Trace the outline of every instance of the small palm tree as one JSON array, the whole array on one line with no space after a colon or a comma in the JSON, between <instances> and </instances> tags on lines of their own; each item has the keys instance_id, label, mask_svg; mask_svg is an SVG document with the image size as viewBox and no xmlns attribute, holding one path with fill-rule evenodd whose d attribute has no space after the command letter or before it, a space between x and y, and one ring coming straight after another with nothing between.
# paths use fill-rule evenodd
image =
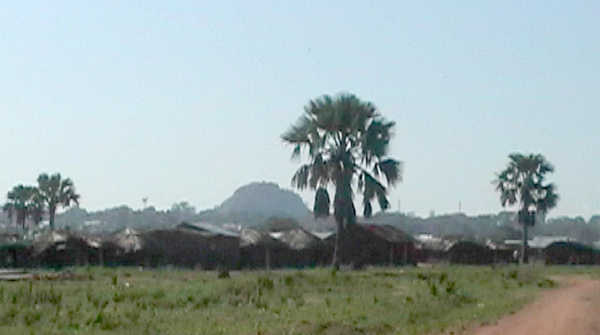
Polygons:
<instances>
[{"instance_id":1,"label":"small palm tree","mask_svg":"<svg viewBox=\"0 0 600 335\"><path fill-rule=\"evenodd\" d=\"M80 195L76 193L75 187L73 183L69 178L63 179L59 173L50 176L44 173L38 177L38 186L40 199L45 205L47 207L49 220L50 229L54 230L55 215L57 208L61 206L66 208L71 206L72 203L79 204Z\"/></svg>"},{"instance_id":2,"label":"small palm tree","mask_svg":"<svg viewBox=\"0 0 600 335\"><path fill-rule=\"evenodd\" d=\"M7 193L7 202L3 205L3 210L7 215L10 221L15 217L16 224L21 226L24 231L26 229L27 219L30 215L34 219L34 223L39 223L35 219L36 214L40 216L43 214L43 206L40 207L39 197L39 193L35 187L21 185L17 185L12 190Z\"/></svg>"},{"instance_id":3,"label":"small palm tree","mask_svg":"<svg viewBox=\"0 0 600 335\"><path fill-rule=\"evenodd\" d=\"M518 215L519 223L523 229L523 238L520 263L528 263L527 241L528 239L528 228L535 224L536 213L544 215L551 209L556 206L559 198L554 183L547 183L545 179L547 174L554 172L554 168L541 154L532 154L526 155L516 153L509 155L509 162L505 170L501 171L494 182L496 186L496 190L500 192L500 199L503 207L510 206L517 204L519 208Z\"/></svg>"},{"instance_id":4,"label":"small palm tree","mask_svg":"<svg viewBox=\"0 0 600 335\"><path fill-rule=\"evenodd\" d=\"M310 162L300 167L292 178L292 184L299 189L309 188L317 191L315 202L315 216L328 216L330 209L330 198L327 191L327 186L332 185L336 188L333 201L334 213L338 231L332 265L339 269L340 257L344 254L341 250L345 227L356 222L356 213L353 201L354 188L363 195L364 216L369 217L372 213L372 201L376 198L382 211L388 209L387 189L401 180L401 162L387 157L394 122L383 118L372 103L362 101L352 94L342 94L335 97L325 95L309 102L305 107L305 112L298 122L282 135L283 141L294 146L293 157L299 157L304 149L308 154Z\"/></svg>"},{"instance_id":5,"label":"small palm tree","mask_svg":"<svg viewBox=\"0 0 600 335\"><path fill-rule=\"evenodd\" d=\"M10 224L12 221L14 214L14 207L12 203L7 202L3 205L2 210L6 215Z\"/></svg>"}]
</instances>

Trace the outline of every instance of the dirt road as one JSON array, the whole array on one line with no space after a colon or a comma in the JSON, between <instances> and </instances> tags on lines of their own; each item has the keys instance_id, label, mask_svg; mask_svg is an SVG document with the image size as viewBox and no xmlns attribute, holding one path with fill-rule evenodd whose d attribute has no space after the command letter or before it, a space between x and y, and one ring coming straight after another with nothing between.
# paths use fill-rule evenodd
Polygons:
<instances>
[{"instance_id":1,"label":"dirt road","mask_svg":"<svg viewBox=\"0 0 600 335\"><path fill-rule=\"evenodd\" d=\"M497 324L478 328L466 334L471 335L590 335L600 334L600 281L584 280L579 280L566 287L550 291L535 302L515 314L503 318Z\"/></svg>"}]
</instances>

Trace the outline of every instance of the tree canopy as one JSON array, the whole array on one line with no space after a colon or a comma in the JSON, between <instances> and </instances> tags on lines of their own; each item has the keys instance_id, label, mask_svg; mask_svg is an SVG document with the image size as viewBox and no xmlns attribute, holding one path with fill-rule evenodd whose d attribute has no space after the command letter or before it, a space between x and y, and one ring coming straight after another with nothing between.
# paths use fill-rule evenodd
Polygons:
<instances>
[{"instance_id":1,"label":"tree canopy","mask_svg":"<svg viewBox=\"0 0 600 335\"><path fill-rule=\"evenodd\" d=\"M559 196L556 192L555 185L546 181L546 176L554 172L554 167L541 154L532 154L526 155L516 153L509 155L509 162L506 168L498 174L498 178L495 182L497 191L499 191L501 203L503 207L511 206L517 204L523 214L534 212L545 213L556 206ZM521 222L524 224L534 225L534 221Z\"/></svg>"},{"instance_id":2,"label":"tree canopy","mask_svg":"<svg viewBox=\"0 0 600 335\"><path fill-rule=\"evenodd\" d=\"M540 154L532 154L526 155L518 153L509 154L509 162L504 170L497 174L497 178L494 182L496 185L496 190L500 192L500 200L503 207L518 205L519 209L518 214L519 222L523 228L523 240L521 252L521 262L527 262L527 228L534 225L536 220L536 212L544 215L551 209L556 206L559 198L554 184L546 181L546 176L554 172L554 167Z\"/></svg>"},{"instance_id":3,"label":"tree canopy","mask_svg":"<svg viewBox=\"0 0 600 335\"><path fill-rule=\"evenodd\" d=\"M51 176L45 173L39 175L38 180L38 188L40 196L47 208L48 212L50 229L54 229L54 222L56 210L60 206L67 208L71 206L71 204L79 204L80 195L76 193L75 187L70 178L63 179L59 173L54 174Z\"/></svg>"},{"instance_id":4,"label":"tree canopy","mask_svg":"<svg viewBox=\"0 0 600 335\"><path fill-rule=\"evenodd\" d=\"M41 221L44 210L44 206L39 191L34 187L21 185L16 186L10 191L7 194L7 201L4 205L3 208L10 222L14 218L17 225L20 225L24 231L27 225L27 219L30 218L34 224L38 224Z\"/></svg>"},{"instance_id":5,"label":"tree canopy","mask_svg":"<svg viewBox=\"0 0 600 335\"><path fill-rule=\"evenodd\" d=\"M309 188L314 190L318 189L315 202L315 216L327 216L329 212L327 187L331 185L335 187L333 206L338 229L338 240L345 225L355 223L356 214L353 199L355 189L362 194L363 213L367 218L373 213L372 202L376 199L382 212L390 207L387 196L388 188L401 180L401 163L393 158L387 157L395 123L384 118L379 112L373 103L362 101L353 94L340 94L334 97L326 95L310 101L304 108L304 113L295 125L291 126L282 136L283 141L294 146L292 157L300 157L303 152L307 153L309 162L298 169L292 179L292 184L299 189ZM340 244L336 243L336 251Z\"/></svg>"}]
</instances>

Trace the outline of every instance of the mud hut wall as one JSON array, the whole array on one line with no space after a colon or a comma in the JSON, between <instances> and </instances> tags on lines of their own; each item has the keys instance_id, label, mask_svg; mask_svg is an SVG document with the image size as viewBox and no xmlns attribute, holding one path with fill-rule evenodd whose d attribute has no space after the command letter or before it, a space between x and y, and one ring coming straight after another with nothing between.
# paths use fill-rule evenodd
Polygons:
<instances>
[{"instance_id":1,"label":"mud hut wall","mask_svg":"<svg viewBox=\"0 0 600 335\"><path fill-rule=\"evenodd\" d=\"M583 265L589 265L600 264L600 252L586 246L574 243L564 242L557 243L553 243L544 250L544 256L545 264L550 265L578 264Z\"/></svg>"},{"instance_id":2,"label":"mud hut wall","mask_svg":"<svg viewBox=\"0 0 600 335\"><path fill-rule=\"evenodd\" d=\"M34 260L37 266L46 267L59 267L79 265L84 265L87 260L88 254L88 248L87 243L77 238L69 237L64 242L60 242L48 245L47 248L37 255Z\"/></svg>"},{"instance_id":3,"label":"mud hut wall","mask_svg":"<svg viewBox=\"0 0 600 335\"><path fill-rule=\"evenodd\" d=\"M240 248L240 261L238 265L238 269L255 269L266 268L266 255L267 247L262 245L251 245Z\"/></svg>"},{"instance_id":4,"label":"mud hut wall","mask_svg":"<svg viewBox=\"0 0 600 335\"><path fill-rule=\"evenodd\" d=\"M319 242L302 249L294 249L281 245L267 247L261 244L257 245L246 246L240 249L240 268L251 269L266 268L266 253L268 247L270 252L270 268L300 268L322 266L326 266L330 264L333 256L333 244L325 242Z\"/></svg>"},{"instance_id":5,"label":"mud hut wall","mask_svg":"<svg viewBox=\"0 0 600 335\"><path fill-rule=\"evenodd\" d=\"M404 264L405 256L405 248L406 250L406 262L413 265L416 261L416 252L414 243L412 241L400 242L391 242L384 239L367 229L358 225L352 225L347 228L343 241L344 245L343 249L345 254L341 257L346 262L352 263L359 266L370 265L384 265L393 264L397 265Z\"/></svg>"},{"instance_id":6,"label":"mud hut wall","mask_svg":"<svg viewBox=\"0 0 600 335\"><path fill-rule=\"evenodd\" d=\"M200 266L205 269L215 269L221 267L232 269L238 267L240 254L239 245L239 238L224 236L204 236L200 234L175 230L152 232L149 237L153 243L157 245L159 251L162 255L161 260L162 265L172 265L192 268Z\"/></svg>"},{"instance_id":7,"label":"mud hut wall","mask_svg":"<svg viewBox=\"0 0 600 335\"><path fill-rule=\"evenodd\" d=\"M331 264L333 257L335 245L327 241L320 241L315 248L315 252L314 257L316 266L327 266Z\"/></svg>"},{"instance_id":8,"label":"mud hut wall","mask_svg":"<svg viewBox=\"0 0 600 335\"><path fill-rule=\"evenodd\" d=\"M485 246L474 243L468 242L458 242L452 246L449 250L449 255L450 263L455 264L471 264L475 265L492 264L494 260L493 251L486 246Z\"/></svg>"},{"instance_id":9,"label":"mud hut wall","mask_svg":"<svg viewBox=\"0 0 600 335\"><path fill-rule=\"evenodd\" d=\"M515 249L497 249L492 251L494 255L494 262L497 263L512 263L517 261L514 257L514 255Z\"/></svg>"},{"instance_id":10,"label":"mud hut wall","mask_svg":"<svg viewBox=\"0 0 600 335\"><path fill-rule=\"evenodd\" d=\"M119 259L122 254L124 254L124 250L120 249L117 245L113 243L108 241L104 241L101 246L100 251L101 254L98 255L98 260L101 266L108 266L110 267L119 265Z\"/></svg>"},{"instance_id":11,"label":"mud hut wall","mask_svg":"<svg viewBox=\"0 0 600 335\"><path fill-rule=\"evenodd\" d=\"M9 268L27 268L32 266L32 252L31 248L26 246L20 245L8 245L0 248L0 267Z\"/></svg>"},{"instance_id":12,"label":"mud hut wall","mask_svg":"<svg viewBox=\"0 0 600 335\"><path fill-rule=\"evenodd\" d=\"M415 247L414 242L406 241L408 242L391 243L391 247L393 251L391 263L398 265L412 264L416 264L418 257L418 253Z\"/></svg>"},{"instance_id":13,"label":"mud hut wall","mask_svg":"<svg viewBox=\"0 0 600 335\"><path fill-rule=\"evenodd\" d=\"M421 262L425 262L434 264L441 263L445 263L449 262L450 254L446 250L429 248L426 246L421 248L419 252L418 261Z\"/></svg>"},{"instance_id":14,"label":"mud hut wall","mask_svg":"<svg viewBox=\"0 0 600 335\"><path fill-rule=\"evenodd\" d=\"M262 244L258 245L254 245L246 246L240 249L240 257L239 268L244 269L266 269L267 267L266 261L267 257L267 250L269 253L269 265L271 269L284 268L286 264L286 256L287 248L280 246L269 246Z\"/></svg>"},{"instance_id":15,"label":"mud hut wall","mask_svg":"<svg viewBox=\"0 0 600 335\"><path fill-rule=\"evenodd\" d=\"M21 268L27 268L32 267L33 264L32 259L32 249L29 247L19 246L14 249L14 267Z\"/></svg>"}]
</instances>

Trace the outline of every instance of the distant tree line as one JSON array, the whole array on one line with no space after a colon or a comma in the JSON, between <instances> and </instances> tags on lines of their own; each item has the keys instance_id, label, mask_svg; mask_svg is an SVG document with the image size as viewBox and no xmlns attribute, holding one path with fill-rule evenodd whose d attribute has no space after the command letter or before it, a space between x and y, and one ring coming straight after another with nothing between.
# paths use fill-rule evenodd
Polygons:
<instances>
[{"instance_id":1,"label":"distant tree line","mask_svg":"<svg viewBox=\"0 0 600 335\"><path fill-rule=\"evenodd\" d=\"M470 216L460 213L434 216L425 218L395 212L385 213L379 212L368 219L358 218L359 222L368 222L378 224L391 224L412 235L427 234L444 237L457 237L483 243L488 240L499 242L508 239L517 240L523 237L516 212L503 211L497 214ZM183 221L193 222L200 221L209 221L188 202L174 204L168 210L158 210L151 206L144 209L133 209L127 206L121 206L99 211L88 211L79 207L71 207L66 211L56 215L55 222L56 228L101 232L108 232L130 227L139 229L148 228L171 227ZM568 236L589 245L600 240L600 215L595 215L587 221L581 217L562 217L550 218L538 223L530 229L530 237L539 236ZM310 219L306 221L300 221L289 218L256 218L251 221L228 219L222 216L220 223L232 223L275 231L302 227L308 230L335 230L335 222ZM8 225L8 218L4 214L0 219L0 223ZM14 217L11 224L14 228ZM328 228L324 229L324 223Z\"/></svg>"},{"instance_id":2,"label":"distant tree line","mask_svg":"<svg viewBox=\"0 0 600 335\"><path fill-rule=\"evenodd\" d=\"M463 239L483 243L487 241L500 242L508 239L517 240L522 238L522 228L518 221L518 213L504 211L497 214L470 216L458 213L424 218L395 213L378 213L367 221L379 224L387 224L392 223L400 229L412 235L429 234L440 237L459 237ZM529 237L542 236L564 236L574 238L585 244L591 244L600 241L600 214L592 217L587 221L581 217L564 217L548 218L544 222L540 219L537 224L529 229Z\"/></svg>"}]
</instances>

